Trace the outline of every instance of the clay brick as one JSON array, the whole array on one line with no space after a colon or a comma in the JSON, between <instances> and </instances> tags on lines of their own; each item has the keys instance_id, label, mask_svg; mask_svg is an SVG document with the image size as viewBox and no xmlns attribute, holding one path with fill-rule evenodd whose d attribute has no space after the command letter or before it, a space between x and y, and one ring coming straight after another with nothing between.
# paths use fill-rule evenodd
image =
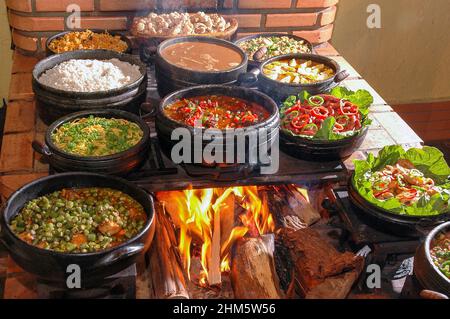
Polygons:
<instances>
[{"instance_id":1,"label":"clay brick","mask_svg":"<svg viewBox=\"0 0 450 319\"><path fill-rule=\"evenodd\" d=\"M36 152L34 152L34 163L33 167L34 167L33 171L36 172L43 172L48 173L49 171L49 165L45 159L44 160L43 156ZM43 144L45 140L45 136L46 132L36 132L35 136L35 140Z\"/></svg>"},{"instance_id":2,"label":"clay brick","mask_svg":"<svg viewBox=\"0 0 450 319\"><path fill-rule=\"evenodd\" d=\"M36 116L36 132L46 132L46 131L48 127L41 119L39 116Z\"/></svg>"},{"instance_id":3,"label":"clay brick","mask_svg":"<svg viewBox=\"0 0 450 319\"><path fill-rule=\"evenodd\" d=\"M304 38L311 42L312 43L316 44L317 43L321 43L329 41L331 38L333 29L333 25L327 25L329 26L322 27L318 29L314 30L297 31L293 32L294 34Z\"/></svg>"},{"instance_id":4,"label":"clay brick","mask_svg":"<svg viewBox=\"0 0 450 319\"><path fill-rule=\"evenodd\" d=\"M291 0L263 0L265 1L257 0L239 0L239 8L242 9L253 9L274 8L290 8L291 6Z\"/></svg>"},{"instance_id":5,"label":"clay brick","mask_svg":"<svg viewBox=\"0 0 450 319\"><path fill-rule=\"evenodd\" d=\"M30 56L25 56L15 51L13 56L12 73L12 74L19 73L31 73L35 65L38 61L38 59L34 57Z\"/></svg>"},{"instance_id":6,"label":"clay brick","mask_svg":"<svg viewBox=\"0 0 450 319\"><path fill-rule=\"evenodd\" d=\"M261 32L239 32L237 35L237 39L238 39L248 36L258 34ZM268 31L270 32L263 32L266 33L283 33L287 34L287 32L272 32Z\"/></svg>"},{"instance_id":7,"label":"clay brick","mask_svg":"<svg viewBox=\"0 0 450 319\"><path fill-rule=\"evenodd\" d=\"M13 10L25 12L31 12L32 10L31 0L6 0L6 6L11 9Z\"/></svg>"},{"instance_id":8,"label":"clay brick","mask_svg":"<svg viewBox=\"0 0 450 319\"><path fill-rule=\"evenodd\" d=\"M62 12L66 12L68 6L72 4L78 5L82 11L94 11L94 0L60 0L56 1L42 0L36 0L36 11L42 11L55 12L53 11Z\"/></svg>"},{"instance_id":9,"label":"clay brick","mask_svg":"<svg viewBox=\"0 0 450 319\"><path fill-rule=\"evenodd\" d=\"M0 172L30 171L32 170L33 164L33 151L31 146L34 136L34 132L26 132L28 133L8 134L4 135L3 140L2 146L2 150L0 156Z\"/></svg>"},{"instance_id":10,"label":"clay brick","mask_svg":"<svg viewBox=\"0 0 450 319\"><path fill-rule=\"evenodd\" d=\"M4 198L8 198L11 194L24 185L39 178L43 177L48 175L48 173L32 173L28 174L6 175L0 176L0 193Z\"/></svg>"},{"instance_id":11,"label":"clay brick","mask_svg":"<svg viewBox=\"0 0 450 319\"><path fill-rule=\"evenodd\" d=\"M261 19L261 15L257 14L239 14L235 15L224 15L225 17L236 18L239 24L239 27L243 28L256 27L260 27Z\"/></svg>"},{"instance_id":12,"label":"clay brick","mask_svg":"<svg viewBox=\"0 0 450 319\"><path fill-rule=\"evenodd\" d=\"M322 12L322 14L320 20L320 25L322 26L330 24L334 22L336 15L337 8L334 6Z\"/></svg>"},{"instance_id":13,"label":"clay brick","mask_svg":"<svg viewBox=\"0 0 450 319\"><path fill-rule=\"evenodd\" d=\"M35 277L28 273L23 273L18 276L7 278L5 282L4 293L3 297L6 299L37 299L38 296Z\"/></svg>"},{"instance_id":14,"label":"clay brick","mask_svg":"<svg viewBox=\"0 0 450 319\"><path fill-rule=\"evenodd\" d=\"M160 2L160 7L165 10L174 10L182 8L199 8L206 9L217 8L217 0L165 0Z\"/></svg>"},{"instance_id":15,"label":"clay brick","mask_svg":"<svg viewBox=\"0 0 450 319\"><path fill-rule=\"evenodd\" d=\"M112 30L126 30L127 26L127 17L123 16L124 17L81 17L81 28L99 29Z\"/></svg>"},{"instance_id":16,"label":"clay brick","mask_svg":"<svg viewBox=\"0 0 450 319\"><path fill-rule=\"evenodd\" d=\"M292 27L309 26L313 26L316 24L318 17L318 13L296 13L292 14L267 14L266 27Z\"/></svg>"},{"instance_id":17,"label":"clay brick","mask_svg":"<svg viewBox=\"0 0 450 319\"><path fill-rule=\"evenodd\" d=\"M17 29L25 31L55 31L64 30L64 17L36 17L28 16L30 17L20 16L10 12L9 15L9 21L11 26Z\"/></svg>"},{"instance_id":18,"label":"clay brick","mask_svg":"<svg viewBox=\"0 0 450 319\"><path fill-rule=\"evenodd\" d=\"M317 54L327 56L338 56L339 54L337 50L329 43L328 42L314 48Z\"/></svg>"},{"instance_id":19,"label":"clay brick","mask_svg":"<svg viewBox=\"0 0 450 319\"><path fill-rule=\"evenodd\" d=\"M18 266L16 262L8 255L7 260L7 276L10 276L16 274L20 274L26 272L19 266Z\"/></svg>"},{"instance_id":20,"label":"clay brick","mask_svg":"<svg viewBox=\"0 0 450 319\"><path fill-rule=\"evenodd\" d=\"M333 6L337 4L338 2L338 0L298 0L297 4L297 8L323 8Z\"/></svg>"},{"instance_id":21,"label":"clay brick","mask_svg":"<svg viewBox=\"0 0 450 319\"><path fill-rule=\"evenodd\" d=\"M36 51L38 47L37 46L37 38L31 37L26 36L22 35L15 31L13 31L12 34L12 40L15 46L16 46L26 51Z\"/></svg>"},{"instance_id":22,"label":"clay brick","mask_svg":"<svg viewBox=\"0 0 450 319\"><path fill-rule=\"evenodd\" d=\"M9 102L7 109L5 124L4 133L10 133L25 132L29 131L34 130L35 124L35 103L32 101L28 101L21 100L17 101Z\"/></svg>"},{"instance_id":23,"label":"clay brick","mask_svg":"<svg viewBox=\"0 0 450 319\"><path fill-rule=\"evenodd\" d=\"M124 11L147 10L152 10L156 8L157 0L126 0L128 1L121 0L100 0L99 7L101 11Z\"/></svg>"},{"instance_id":24,"label":"clay brick","mask_svg":"<svg viewBox=\"0 0 450 319\"><path fill-rule=\"evenodd\" d=\"M9 100L11 101L24 99L28 100L34 98L34 93L33 93L31 80L32 78L31 73L15 73L17 74L12 74L11 78L9 96Z\"/></svg>"},{"instance_id":25,"label":"clay brick","mask_svg":"<svg viewBox=\"0 0 450 319\"><path fill-rule=\"evenodd\" d=\"M233 8L233 0L225 0L223 6L225 8L230 9L228 8Z\"/></svg>"}]
</instances>

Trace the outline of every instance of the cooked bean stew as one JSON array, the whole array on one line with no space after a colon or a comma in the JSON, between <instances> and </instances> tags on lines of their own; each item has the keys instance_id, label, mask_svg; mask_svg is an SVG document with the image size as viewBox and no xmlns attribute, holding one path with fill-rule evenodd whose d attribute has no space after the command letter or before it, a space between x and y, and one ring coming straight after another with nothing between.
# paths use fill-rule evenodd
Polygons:
<instances>
[{"instance_id":1,"label":"cooked bean stew","mask_svg":"<svg viewBox=\"0 0 450 319\"><path fill-rule=\"evenodd\" d=\"M29 201L21 211L10 222L11 229L19 238L32 245L45 249L69 253L83 253L99 251L118 245L137 235L143 228L147 218L143 207L136 201L128 195L120 191L108 188L94 188L63 189Z\"/></svg>"},{"instance_id":2,"label":"cooked bean stew","mask_svg":"<svg viewBox=\"0 0 450 319\"><path fill-rule=\"evenodd\" d=\"M254 125L264 121L270 116L269 112L263 107L257 103L251 102L238 98L220 95L212 95L208 96L203 96L181 99L165 107L164 112L169 118L180 123L195 127L224 129L231 128L240 128Z\"/></svg>"}]
</instances>

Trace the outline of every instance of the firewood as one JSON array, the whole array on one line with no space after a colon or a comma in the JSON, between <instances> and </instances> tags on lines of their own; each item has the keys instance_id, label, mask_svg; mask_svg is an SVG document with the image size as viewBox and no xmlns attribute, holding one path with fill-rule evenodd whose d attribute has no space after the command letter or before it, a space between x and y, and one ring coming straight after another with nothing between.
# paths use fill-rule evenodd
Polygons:
<instances>
[{"instance_id":1,"label":"firewood","mask_svg":"<svg viewBox=\"0 0 450 319\"><path fill-rule=\"evenodd\" d=\"M324 287L337 286L341 286L349 289L344 291L346 295L350 288L359 275L363 267L363 258L356 256L350 252L340 253L325 239L316 231L310 228L306 228L297 231L293 231L289 229L280 229L277 240L281 241L290 251L291 260L294 266L295 277L300 295L307 297L309 293L318 294L318 291L323 291ZM345 275L342 281L338 280L345 273L354 271L356 276Z\"/></svg>"},{"instance_id":2,"label":"firewood","mask_svg":"<svg viewBox=\"0 0 450 319\"><path fill-rule=\"evenodd\" d=\"M277 275L275 270L273 257L274 247L274 234L269 234L257 238L239 239L235 245L235 250L233 255L230 275L234 293L236 298L243 299L278 299L282 297L282 293L280 289Z\"/></svg>"},{"instance_id":3,"label":"firewood","mask_svg":"<svg viewBox=\"0 0 450 319\"><path fill-rule=\"evenodd\" d=\"M236 203L235 199L235 195L231 191L223 194L224 198L222 201L218 199L219 203L213 206L213 211L220 210L220 245L222 248L227 241L234 227L235 221L235 207Z\"/></svg>"},{"instance_id":4,"label":"firewood","mask_svg":"<svg viewBox=\"0 0 450 319\"><path fill-rule=\"evenodd\" d=\"M349 293L354 283L357 279L359 275L358 271L352 270L353 271L346 272L340 275L326 278L323 282L314 287L308 291L305 297L307 299L345 299Z\"/></svg>"},{"instance_id":5,"label":"firewood","mask_svg":"<svg viewBox=\"0 0 450 319\"><path fill-rule=\"evenodd\" d=\"M149 267L148 271L150 278L150 290L155 298L164 299L189 299L189 294L186 288L186 283L181 264L181 260L176 246L177 244L173 225L161 204L157 202L155 205L155 234L152 246L149 252Z\"/></svg>"},{"instance_id":6,"label":"firewood","mask_svg":"<svg viewBox=\"0 0 450 319\"><path fill-rule=\"evenodd\" d=\"M292 185L286 185L288 186L283 186L269 192L269 199L270 211L274 214L279 228L290 228L294 230L298 230L310 226L319 220L321 216L315 208L309 203L309 199L305 194L301 193L301 189L296 188Z\"/></svg>"},{"instance_id":7,"label":"firewood","mask_svg":"<svg viewBox=\"0 0 450 319\"><path fill-rule=\"evenodd\" d=\"M221 271L220 267L221 257L221 225L220 210L216 210L214 213L213 226L213 230L211 242L211 248L209 256L208 269L208 282L210 286L220 285L221 281Z\"/></svg>"}]
</instances>

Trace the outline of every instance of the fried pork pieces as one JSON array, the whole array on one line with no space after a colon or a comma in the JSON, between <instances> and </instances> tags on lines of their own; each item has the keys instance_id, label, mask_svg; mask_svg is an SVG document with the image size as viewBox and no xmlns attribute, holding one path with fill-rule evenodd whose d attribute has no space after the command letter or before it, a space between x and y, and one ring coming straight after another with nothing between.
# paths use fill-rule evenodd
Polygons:
<instances>
[{"instance_id":1,"label":"fried pork pieces","mask_svg":"<svg viewBox=\"0 0 450 319\"><path fill-rule=\"evenodd\" d=\"M133 22L132 32L134 35L157 36L166 36L187 35L223 32L230 27L230 23L226 21L223 17L217 14L206 14L203 12L199 12L194 14L173 12L168 14L162 14L150 13L148 16L135 18Z\"/></svg>"}]
</instances>

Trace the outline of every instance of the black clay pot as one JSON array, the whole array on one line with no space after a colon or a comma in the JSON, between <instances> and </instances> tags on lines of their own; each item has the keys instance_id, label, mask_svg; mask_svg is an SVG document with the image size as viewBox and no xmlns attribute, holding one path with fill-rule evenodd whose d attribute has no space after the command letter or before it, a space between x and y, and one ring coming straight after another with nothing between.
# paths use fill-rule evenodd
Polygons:
<instances>
[{"instance_id":1,"label":"black clay pot","mask_svg":"<svg viewBox=\"0 0 450 319\"><path fill-rule=\"evenodd\" d=\"M303 91L307 91L312 95L324 93L332 89L349 76L349 72L342 70L337 62L327 57L313 54L289 54L270 58L262 63L259 67L254 69L240 77L240 82L247 85L257 85L259 89L274 99L277 103L281 103L288 97L292 95L297 95ZM264 66L272 62L284 59L292 59L294 58L305 60L310 60L314 62L322 63L333 69L335 71L335 75L326 80L310 84L299 84L283 83L279 81L273 80L266 76L263 72Z\"/></svg>"},{"instance_id":2,"label":"black clay pot","mask_svg":"<svg viewBox=\"0 0 450 319\"><path fill-rule=\"evenodd\" d=\"M147 90L147 76L146 65L140 61L137 57L105 50L81 50L51 56L39 62L35 67L33 71L32 85L35 96L38 113L42 120L48 125L54 121L64 116L74 112L98 109L115 109L124 110L138 114L140 105L145 102ZM86 59L107 60L114 58L139 66L142 76L135 82L120 88L106 91L96 92L69 92L49 87L40 83L38 80L41 74L61 63L73 59Z\"/></svg>"},{"instance_id":3,"label":"black clay pot","mask_svg":"<svg viewBox=\"0 0 450 319\"><path fill-rule=\"evenodd\" d=\"M171 153L173 147L180 141L171 139L172 132L176 129L183 128L189 133L188 138L188 142L192 151L188 160L180 163L189 164L196 164L209 167L213 166L220 167L224 167L249 165L257 166L270 163L260 163L258 156L252 158L251 154L258 154L259 150L266 150L270 151L273 144L277 141L278 137L279 115L276 103L268 96L260 92L251 89L232 86L212 85L204 85L185 89L177 91L165 97L161 102L157 111L155 125L161 147L168 157L172 158ZM206 96L209 95L222 95L240 98L244 100L257 103L269 111L270 115L268 119L258 124L244 128L241 133L226 134L227 130L215 130L220 133L219 137L216 136L213 141L205 137L205 129L195 129L190 126L179 123L167 117L164 111L165 107L180 99L198 96ZM222 158L232 158L224 163L220 163L202 160L202 154L208 145L223 151ZM236 142L239 136L245 138L245 150L238 149ZM194 142L197 138L201 141L199 150ZM267 139L261 139L258 134L264 132ZM227 145L232 145L233 154L224 146ZM257 139L250 142L251 136ZM239 155L244 160L238 160ZM194 156L200 155L200 159Z\"/></svg>"},{"instance_id":4,"label":"black clay pot","mask_svg":"<svg viewBox=\"0 0 450 319\"><path fill-rule=\"evenodd\" d=\"M420 237L424 234L428 233L432 228L449 220L450 220L450 212L446 212L439 215L431 216L420 216L400 215L381 208L365 200L356 189L353 183L353 174L348 183L348 187L349 199L362 215L361 216L367 223L381 231L391 233L397 236L412 237Z\"/></svg>"},{"instance_id":5,"label":"black clay pot","mask_svg":"<svg viewBox=\"0 0 450 319\"><path fill-rule=\"evenodd\" d=\"M155 72L158 85L158 91L161 97L180 89L194 86L212 84L231 85L237 82L239 75L246 72L248 60L246 54L238 47L232 43L221 39L198 36L192 36L190 37L182 37L170 39L163 42L157 48L155 59ZM188 69L183 68L170 63L163 58L161 54L166 48L177 43L183 43L185 42L204 42L218 44L233 49L241 55L242 59L241 63L237 66L229 70L208 72Z\"/></svg>"},{"instance_id":6,"label":"black clay pot","mask_svg":"<svg viewBox=\"0 0 450 319\"><path fill-rule=\"evenodd\" d=\"M414 259L414 275L423 288L444 294L450 297L450 280L442 274L432 261L430 253L430 245L437 234L445 232L450 232L450 222L447 222L433 229L427 236L424 242L419 247L416 252Z\"/></svg>"},{"instance_id":7,"label":"black clay pot","mask_svg":"<svg viewBox=\"0 0 450 319\"><path fill-rule=\"evenodd\" d=\"M58 172L81 171L123 176L138 168L147 159L150 145L149 128L147 124L137 116L131 113L124 111L107 109L101 110L86 111L74 113L57 120L50 125L46 132L44 145L34 140L33 147L39 154L43 155L53 169ZM81 118L87 117L91 115L98 117L124 119L135 123L140 127L143 132L143 137L139 143L131 148L122 152L106 156L90 157L85 157L73 155L58 149L52 141L51 136L56 129L65 123Z\"/></svg>"},{"instance_id":8,"label":"black clay pot","mask_svg":"<svg viewBox=\"0 0 450 319\"><path fill-rule=\"evenodd\" d=\"M120 36L120 39L126 43L128 47L126 51L122 52L123 53L127 54L131 54L132 50L132 44L129 38L122 34L118 32L96 29L91 29L92 32L97 33L104 33L106 32L113 36ZM61 32L54 35L50 37L46 40L46 55L49 56L53 55L58 53L51 50L49 46L49 45L52 41L60 38L69 33L76 31L85 31L84 29L82 30L74 30Z\"/></svg>"},{"instance_id":9,"label":"black clay pot","mask_svg":"<svg viewBox=\"0 0 450 319\"><path fill-rule=\"evenodd\" d=\"M294 157L305 160L312 161L333 161L345 158L351 155L354 151L354 150L359 148L368 132L368 128L366 126L356 135L339 140L332 141L322 140L315 140L294 136L286 132L282 128L280 131L280 149L284 152Z\"/></svg>"},{"instance_id":10,"label":"black clay pot","mask_svg":"<svg viewBox=\"0 0 450 319\"><path fill-rule=\"evenodd\" d=\"M241 38L234 42L238 46L242 43L247 41L261 37L286 37L297 40L298 41L303 41L305 45L309 48L309 52L305 52L308 53L314 53L313 45L307 40L298 36L294 35L287 34L281 33L260 33ZM260 66L264 61L259 61L255 59L252 57L248 57L248 69L251 70L255 68L259 68Z\"/></svg>"},{"instance_id":11,"label":"black clay pot","mask_svg":"<svg viewBox=\"0 0 450 319\"><path fill-rule=\"evenodd\" d=\"M25 270L54 285L65 287L67 278L71 274L67 272L68 266L74 264L79 266L81 271L81 287L94 287L104 282L106 278L128 267L135 262L137 257L148 249L154 236L154 205L152 197L147 193L133 184L119 178L99 174L74 172L53 175L36 180L24 186L12 194L2 209L0 219L0 239L7 249L10 255L17 264ZM143 206L148 218L143 229L135 236L124 243L108 249L91 253L81 253L77 254L63 253L44 249L28 244L13 233L9 226L11 220L22 208L29 201L43 195L65 188L77 188L79 187L107 187L121 191L129 195Z\"/></svg>"}]
</instances>

